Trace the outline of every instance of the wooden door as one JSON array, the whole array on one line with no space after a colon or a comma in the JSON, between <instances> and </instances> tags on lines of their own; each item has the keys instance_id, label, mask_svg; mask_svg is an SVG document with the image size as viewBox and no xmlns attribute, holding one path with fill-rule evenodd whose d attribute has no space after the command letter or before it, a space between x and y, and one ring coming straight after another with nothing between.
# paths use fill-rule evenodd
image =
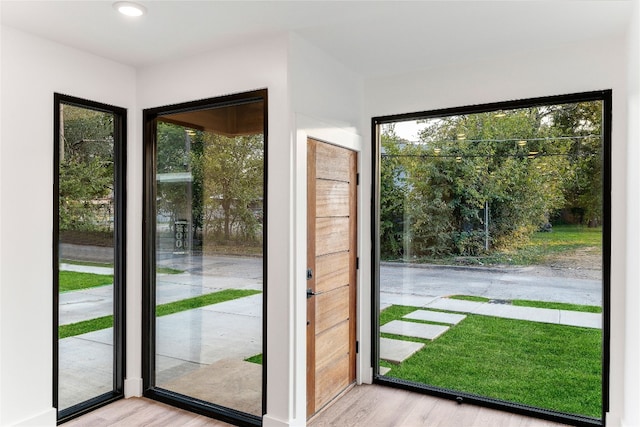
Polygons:
<instances>
[{"instance_id":1,"label":"wooden door","mask_svg":"<svg viewBox=\"0 0 640 427\"><path fill-rule=\"evenodd\" d=\"M357 207L357 156L356 152L308 138L308 185L307 294L307 416L313 415L354 382L356 377L356 306L357 234L356 229Z\"/></svg>"}]
</instances>

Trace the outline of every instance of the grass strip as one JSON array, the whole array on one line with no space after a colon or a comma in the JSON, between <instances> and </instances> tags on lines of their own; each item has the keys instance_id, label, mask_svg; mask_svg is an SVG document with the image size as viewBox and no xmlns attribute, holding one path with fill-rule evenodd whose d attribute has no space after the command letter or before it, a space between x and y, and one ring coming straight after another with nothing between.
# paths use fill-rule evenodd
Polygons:
<instances>
[{"instance_id":1,"label":"grass strip","mask_svg":"<svg viewBox=\"0 0 640 427\"><path fill-rule=\"evenodd\" d=\"M198 308L239 298L249 296L260 293L260 291L255 290L233 289L229 289L196 297L159 305L156 308L156 316L158 317L192 309Z\"/></svg>"},{"instance_id":2,"label":"grass strip","mask_svg":"<svg viewBox=\"0 0 640 427\"><path fill-rule=\"evenodd\" d=\"M262 365L263 361L262 354L258 354L244 359L244 361L258 364Z\"/></svg>"},{"instance_id":3,"label":"grass strip","mask_svg":"<svg viewBox=\"0 0 640 427\"><path fill-rule=\"evenodd\" d=\"M66 338L94 331L113 327L113 316L111 315L101 317L59 326L59 339Z\"/></svg>"},{"instance_id":4,"label":"grass strip","mask_svg":"<svg viewBox=\"0 0 640 427\"><path fill-rule=\"evenodd\" d=\"M602 307L600 306L582 305L566 303L546 302L542 301L522 300L513 300L511 305L518 306L532 307L539 308L543 308L573 311L595 313L602 313Z\"/></svg>"},{"instance_id":5,"label":"grass strip","mask_svg":"<svg viewBox=\"0 0 640 427\"><path fill-rule=\"evenodd\" d=\"M260 293L260 291L252 290L226 289L226 290L191 298L159 305L156 308L156 316L159 317L175 313L235 299ZM113 326L113 316L111 315L59 326L59 337L60 339L82 334L108 328Z\"/></svg>"},{"instance_id":6,"label":"grass strip","mask_svg":"<svg viewBox=\"0 0 640 427\"><path fill-rule=\"evenodd\" d=\"M60 263L72 265L76 265L94 267L112 268L114 267L113 263L101 263L85 261L67 260L61 260ZM177 269L168 267L157 267L156 270L157 273L166 274L180 274L184 272L184 270Z\"/></svg>"},{"instance_id":7,"label":"grass strip","mask_svg":"<svg viewBox=\"0 0 640 427\"><path fill-rule=\"evenodd\" d=\"M489 397L551 410L597 418L601 416L601 344L602 336L600 330L467 314L467 318L399 365L391 365L392 369L386 376ZM393 306L380 314L385 321L389 321L402 318L399 314L414 307ZM385 314L388 310L396 315Z\"/></svg>"},{"instance_id":8,"label":"grass strip","mask_svg":"<svg viewBox=\"0 0 640 427\"><path fill-rule=\"evenodd\" d=\"M167 267L157 267L156 269L156 273L165 274L180 274L184 272L183 270Z\"/></svg>"},{"instance_id":9,"label":"grass strip","mask_svg":"<svg viewBox=\"0 0 640 427\"><path fill-rule=\"evenodd\" d=\"M60 262L61 263L73 265L80 265L85 266L100 267L111 268L115 265L112 263L103 263L87 261L83 261L66 259L61 259Z\"/></svg>"},{"instance_id":10,"label":"grass strip","mask_svg":"<svg viewBox=\"0 0 640 427\"><path fill-rule=\"evenodd\" d=\"M491 300L488 298L475 296L461 295L455 295L447 297L450 299L461 300L476 302L487 302Z\"/></svg>"},{"instance_id":11,"label":"grass strip","mask_svg":"<svg viewBox=\"0 0 640 427\"><path fill-rule=\"evenodd\" d=\"M67 271L59 271L59 292L65 292L90 288L113 284L113 275L103 275L90 273Z\"/></svg>"},{"instance_id":12,"label":"grass strip","mask_svg":"<svg viewBox=\"0 0 640 427\"><path fill-rule=\"evenodd\" d=\"M540 308L563 310L594 313L602 313L602 306L583 305L567 303L551 302L532 300L526 300L516 299L511 301L511 305L516 306ZM449 299L462 300L477 302L489 302L490 298L464 295L455 295L448 297Z\"/></svg>"}]
</instances>

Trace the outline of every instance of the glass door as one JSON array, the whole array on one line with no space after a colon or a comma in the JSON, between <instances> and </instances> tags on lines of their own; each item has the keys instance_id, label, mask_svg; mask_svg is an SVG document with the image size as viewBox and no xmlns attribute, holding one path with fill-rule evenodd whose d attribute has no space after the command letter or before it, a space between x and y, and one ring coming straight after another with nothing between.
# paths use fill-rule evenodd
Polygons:
<instances>
[{"instance_id":1,"label":"glass door","mask_svg":"<svg viewBox=\"0 0 640 427\"><path fill-rule=\"evenodd\" d=\"M264 247L266 238L265 217L266 90L240 95L145 111L147 155L146 280L145 308L151 338L145 359L147 363L145 386L147 395L221 418L259 425L263 412L264 317L265 265Z\"/></svg>"},{"instance_id":2,"label":"glass door","mask_svg":"<svg viewBox=\"0 0 640 427\"><path fill-rule=\"evenodd\" d=\"M96 405L123 396L123 349L124 339L123 304L124 284L125 210L124 201L126 110L119 108L67 96L55 94L54 258L53 263L54 305L54 403L61 421L84 412Z\"/></svg>"},{"instance_id":3,"label":"glass door","mask_svg":"<svg viewBox=\"0 0 640 427\"><path fill-rule=\"evenodd\" d=\"M376 381L448 396L462 402L471 402L582 425L602 425L608 403L610 147L611 92L581 94L501 103L373 119L377 126L377 230L376 301L378 305Z\"/></svg>"}]
</instances>

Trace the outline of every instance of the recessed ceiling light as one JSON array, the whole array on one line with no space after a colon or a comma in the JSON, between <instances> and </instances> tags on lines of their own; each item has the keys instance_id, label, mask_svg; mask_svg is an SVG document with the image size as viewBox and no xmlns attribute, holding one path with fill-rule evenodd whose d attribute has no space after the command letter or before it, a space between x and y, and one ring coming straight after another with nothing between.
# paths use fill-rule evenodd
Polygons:
<instances>
[{"instance_id":1,"label":"recessed ceiling light","mask_svg":"<svg viewBox=\"0 0 640 427\"><path fill-rule=\"evenodd\" d=\"M114 2L113 6L117 11L124 15L133 17L137 17L141 16L146 13L146 8L139 4L132 2L124 1Z\"/></svg>"}]
</instances>

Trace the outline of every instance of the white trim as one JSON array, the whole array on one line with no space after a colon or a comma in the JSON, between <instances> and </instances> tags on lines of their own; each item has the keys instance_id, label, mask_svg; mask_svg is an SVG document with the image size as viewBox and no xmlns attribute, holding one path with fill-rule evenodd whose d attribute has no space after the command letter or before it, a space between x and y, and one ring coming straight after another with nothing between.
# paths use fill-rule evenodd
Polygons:
<instances>
[{"instance_id":1,"label":"white trim","mask_svg":"<svg viewBox=\"0 0 640 427\"><path fill-rule=\"evenodd\" d=\"M11 425L18 427L30 427L51 426L55 426L57 423L57 409L53 407L49 409L36 415L15 423Z\"/></svg>"},{"instance_id":2,"label":"white trim","mask_svg":"<svg viewBox=\"0 0 640 427\"><path fill-rule=\"evenodd\" d=\"M312 138L358 152L358 173L362 168L362 140L354 128L346 127L297 113L295 119L296 132L293 149L295 174L294 181L294 235L293 265L295 273L292 318L296 343L296 355L295 360L299 361L294 370L296 389L293 394L297 397L294 407L294 414L298 415L297 419L306 419L306 292L306 278L307 258L306 254L307 236L307 138ZM357 339L360 344L360 351L356 358L356 379L358 384L369 382L371 367L369 358L362 356L370 353L362 351L363 347L370 348L370 336L363 333L362 322L369 322L370 317L365 314L370 311L370 291L363 289L362 262L357 274ZM369 234L363 227L363 207L369 206L363 202L361 186L359 185L357 198L358 208L358 255L362 261L362 240L368 238Z\"/></svg>"},{"instance_id":3,"label":"white trim","mask_svg":"<svg viewBox=\"0 0 640 427\"><path fill-rule=\"evenodd\" d=\"M306 426L306 421L288 422L272 417L267 414L265 414L262 419L263 423L263 427L302 427Z\"/></svg>"},{"instance_id":4,"label":"white trim","mask_svg":"<svg viewBox=\"0 0 640 427\"><path fill-rule=\"evenodd\" d=\"M134 397L138 397L142 396L143 392L143 382L142 378L127 378L124 382L124 397L127 398Z\"/></svg>"}]
</instances>

